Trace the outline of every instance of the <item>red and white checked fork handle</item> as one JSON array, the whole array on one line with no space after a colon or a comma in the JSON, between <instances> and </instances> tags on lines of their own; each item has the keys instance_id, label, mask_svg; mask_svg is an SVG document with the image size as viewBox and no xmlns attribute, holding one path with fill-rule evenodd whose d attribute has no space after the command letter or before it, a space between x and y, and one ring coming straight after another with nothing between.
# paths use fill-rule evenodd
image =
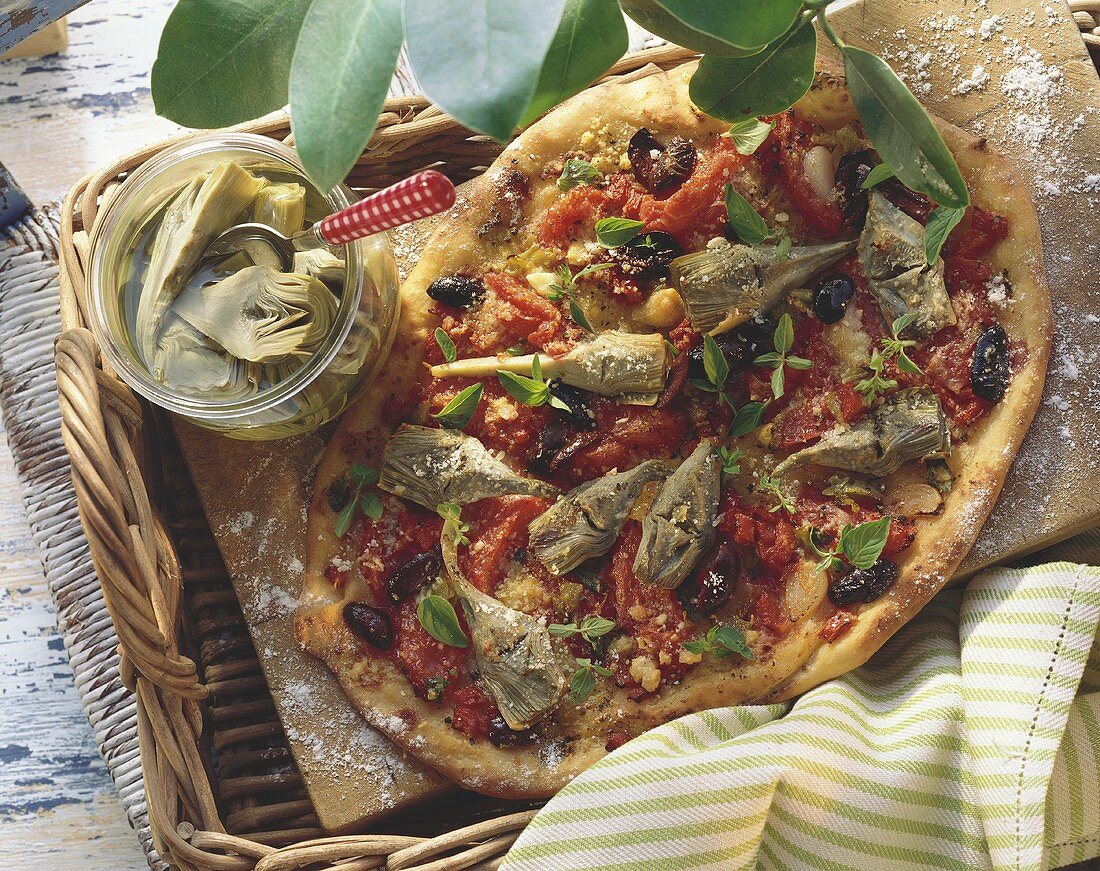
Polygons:
<instances>
[{"instance_id":1,"label":"red and white checked fork handle","mask_svg":"<svg viewBox=\"0 0 1100 871\"><path fill-rule=\"evenodd\" d=\"M447 177L435 170L425 170L373 194L342 210L323 219L317 226L317 233L329 245L339 245L445 211L455 202L455 188Z\"/></svg>"}]
</instances>

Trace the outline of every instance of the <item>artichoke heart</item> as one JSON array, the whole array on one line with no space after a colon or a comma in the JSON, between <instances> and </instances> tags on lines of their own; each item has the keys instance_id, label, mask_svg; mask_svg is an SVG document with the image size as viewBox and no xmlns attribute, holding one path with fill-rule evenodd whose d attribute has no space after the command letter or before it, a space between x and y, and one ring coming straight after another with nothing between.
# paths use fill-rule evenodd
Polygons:
<instances>
[{"instance_id":1,"label":"artichoke heart","mask_svg":"<svg viewBox=\"0 0 1100 871\"><path fill-rule=\"evenodd\" d=\"M676 258L670 263L670 271L684 302L692 326L697 332L715 335L731 330L753 317L765 313L778 304L789 291L803 284L811 277L852 250L856 242L848 241L824 245L792 248L785 259L778 259L775 245L749 247L723 242L712 247Z\"/></svg>"},{"instance_id":2,"label":"artichoke heart","mask_svg":"<svg viewBox=\"0 0 1100 871\"><path fill-rule=\"evenodd\" d=\"M227 399L243 398L256 391L260 380L260 367L235 359L184 320L169 313L157 341L153 357L152 372L155 378L172 390L200 395L214 395Z\"/></svg>"},{"instance_id":3,"label":"artichoke heart","mask_svg":"<svg viewBox=\"0 0 1100 871\"><path fill-rule=\"evenodd\" d=\"M147 365L153 365L157 342L167 310L194 272L207 245L218 235L231 226L265 185L266 181L254 177L234 162L227 161L205 176L196 177L173 198L166 208L152 245L149 265L143 277L137 309L134 335Z\"/></svg>"},{"instance_id":4,"label":"artichoke heart","mask_svg":"<svg viewBox=\"0 0 1100 871\"><path fill-rule=\"evenodd\" d=\"M545 378L557 378L566 384L628 403L652 405L663 388L668 369L667 349L663 337L657 333L644 334L609 330L576 347L560 358L537 354L542 373ZM535 354L501 359L494 357L465 359L430 367L434 378L492 376L501 370L531 376Z\"/></svg>"},{"instance_id":5,"label":"artichoke heart","mask_svg":"<svg viewBox=\"0 0 1100 871\"><path fill-rule=\"evenodd\" d=\"M606 554L613 546L642 487L647 483L665 478L671 470L670 464L659 460L649 460L628 471L609 475L584 483L570 491L529 525L529 547L538 559L556 576L562 575L589 559Z\"/></svg>"},{"instance_id":6,"label":"artichoke heart","mask_svg":"<svg viewBox=\"0 0 1100 871\"><path fill-rule=\"evenodd\" d=\"M869 289L879 303L886 317L891 321L913 312L917 316L909 329L917 335L929 335L957 321L944 281L942 257L930 266L925 260L925 231L921 224L899 209L879 192L872 190L869 197L866 223L858 241L858 253L862 269L867 277Z\"/></svg>"},{"instance_id":7,"label":"artichoke heart","mask_svg":"<svg viewBox=\"0 0 1100 871\"><path fill-rule=\"evenodd\" d=\"M305 251L295 252L293 259L293 271L314 277L330 285L343 285L345 278L345 261L323 247Z\"/></svg>"},{"instance_id":8,"label":"artichoke heart","mask_svg":"<svg viewBox=\"0 0 1100 871\"><path fill-rule=\"evenodd\" d=\"M551 635L542 621L508 607L498 600L480 591L463 576L458 565L456 546L453 537L444 533L441 538L443 560L450 589L461 605L471 634L471 642L481 679L494 699L505 722L512 730L524 730L536 724L556 707L565 693L567 678L562 662L553 645Z\"/></svg>"},{"instance_id":9,"label":"artichoke heart","mask_svg":"<svg viewBox=\"0 0 1100 871\"><path fill-rule=\"evenodd\" d=\"M313 352L328 334L336 318L338 301L331 291L318 279L306 275L279 272L264 266L251 266L240 270L219 282L204 286L190 286L179 295L171 308L174 312L238 359L260 362L272 362L288 356L304 357Z\"/></svg>"},{"instance_id":10,"label":"artichoke heart","mask_svg":"<svg viewBox=\"0 0 1100 871\"><path fill-rule=\"evenodd\" d=\"M927 389L915 388L899 392L889 397L867 417L848 428L837 428L825 433L817 443L794 453L776 467L775 474L780 475L795 467L810 463L881 478L895 471L908 461L947 456L951 451L950 437L945 416L938 397Z\"/></svg>"},{"instance_id":11,"label":"artichoke heart","mask_svg":"<svg viewBox=\"0 0 1100 871\"><path fill-rule=\"evenodd\" d=\"M699 445L667 479L642 522L641 541L633 566L634 573L643 582L673 589L684 580L712 541L721 487L721 466L711 441L703 439Z\"/></svg>"},{"instance_id":12,"label":"artichoke heart","mask_svg":"<svg viewBox=\"0 0 1100 871\"><path fill-rule=\"evenodd\" d=\"M257 197L252 207L252 221L269 226L283 235L290 236L302 229L305 222L305 188L301 184L291 182L287 183L268 183Z\"/></svg>"},{"instance_id":13,"label":"artichoke heart","mask_svg":"<svg viewBox=\"0 0 1100 871\"><path fill-rule=\"evenodd\" d=\"M407 424L401 426L387 443L383 453L383 462L378 486L390 493L434 510L440 504L450 502L460 505L494 496L517 494L556 497L559 492L556 487L540 480L521 476L491 454L478 439L450 429L436 429Z\"/></svg>"}]
</instances>

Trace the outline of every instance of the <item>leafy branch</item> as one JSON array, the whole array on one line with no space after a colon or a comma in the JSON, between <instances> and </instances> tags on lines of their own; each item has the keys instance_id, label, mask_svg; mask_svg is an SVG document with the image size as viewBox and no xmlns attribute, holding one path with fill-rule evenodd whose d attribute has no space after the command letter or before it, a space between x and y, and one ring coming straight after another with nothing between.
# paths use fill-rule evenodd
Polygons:
<instances>
[{"instance_id":1,"label":"leafy branch","mask_svg":"<svg viewBox=\"0 0 1100 871\"><path fill-rule=\"evenodd\" d=\"M374 133L403 43L414 75L431 99L464 125L501 141L605 74L628 48L624 13L656 35L704 54L688 86L691 99L702 111L730 123L736 148L750 154L767 135L757 117L784 112L810 88L817 49L814 20L842 53L852 98L866 132L882 158L903 183L951 211L967 207L970 197L950 151L918 101L886 63L870 52L845 44L824 16L832 0L462 0L244 0L178 0L162 32L150 84L159 114L186 126L213 128L247 121L290 104L291 128L308 175L324 190L343 180ZM599 181L594 167L568 164L558 184L565 187ZM945 227L955 215L946 211L939 220Z\"/></svg>"}]
</instances>

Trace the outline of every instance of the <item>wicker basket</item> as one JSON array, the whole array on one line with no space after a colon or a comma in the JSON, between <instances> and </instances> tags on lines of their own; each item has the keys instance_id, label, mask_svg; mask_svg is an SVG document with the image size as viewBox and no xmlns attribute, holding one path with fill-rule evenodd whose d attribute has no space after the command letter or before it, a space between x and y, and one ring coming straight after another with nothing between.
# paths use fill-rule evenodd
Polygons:
<instances>
[{"instance_id":1,"label":"wicker basket","mask_svg":"<svg viewBox=\"0 0 1100 871\"><path fill-rule=\"evenodd\" d=\"M358 871L371 868L426 869L495 868L535 811L501 813L500 803L487 803L474 813L495 815L468 825L472 814L420 814L392 827L412 834L324 837L294 766L236 599L166 419L135 396L102 361L85 313L84 277L90 229L103 196L141 163L173 141L135 152L75 185L62 206L60 244L62 333L55 348L64 441L70 456L78 507L104 597L119 638L123 681L136 696L139 743L149 817L157 852L172 865L190 871L279 871L306 867ZM374 137L347 180L357 190L370 193L427 166L439 169L458 182L480 174L501 151L501 144L471 133L420 96L388 100ZM664 46L625 57L610 75L635 78L675 66L692 55L682 49ZM276 138L290 136L287 115L279 113L238 128ZM462 826L438 835L440 818Z\"/></svg>"}]
</instances>

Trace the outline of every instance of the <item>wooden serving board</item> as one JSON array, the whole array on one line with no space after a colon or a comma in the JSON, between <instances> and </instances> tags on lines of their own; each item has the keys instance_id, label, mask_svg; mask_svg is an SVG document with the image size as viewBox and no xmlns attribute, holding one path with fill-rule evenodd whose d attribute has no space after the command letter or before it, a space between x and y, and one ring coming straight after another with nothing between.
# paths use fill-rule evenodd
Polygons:
<instances>
[{"instance_id":1,"label":"wooden serving board","mask_svg":"<svg viewBox=\"0 0 1100 871\"><path fill-rule=\"evenodd\" d=\"M999 149L1017 156L1039 210L1047 272L1054 302L1056 337L1044 400L995 511L959 576L993 563L1010 560L1100 522L1100 465L1093 460L1099 443L1100 260L1097 256L1100 184L1100 84L1066 5L1056 1L1053 15L1027 0L911 0L906 4L869 0L837 10L830 19L844 40L883 53L932 111L990 140ZM278 443L256 444L226 440L177 421L177 433L214 533L231 574L292 749L323 826L335 832L361 828L387 814L451 789L440 777L398 751L357 716L326 669L297 650L291 629L304 555L305 510L313 471L324 445L326 432ZM425 228L415 228L397 250L404 270L415 260L416 238ZM295 518L293 523L276 523L272 517Z\"/></svg>"}]
</instances>

